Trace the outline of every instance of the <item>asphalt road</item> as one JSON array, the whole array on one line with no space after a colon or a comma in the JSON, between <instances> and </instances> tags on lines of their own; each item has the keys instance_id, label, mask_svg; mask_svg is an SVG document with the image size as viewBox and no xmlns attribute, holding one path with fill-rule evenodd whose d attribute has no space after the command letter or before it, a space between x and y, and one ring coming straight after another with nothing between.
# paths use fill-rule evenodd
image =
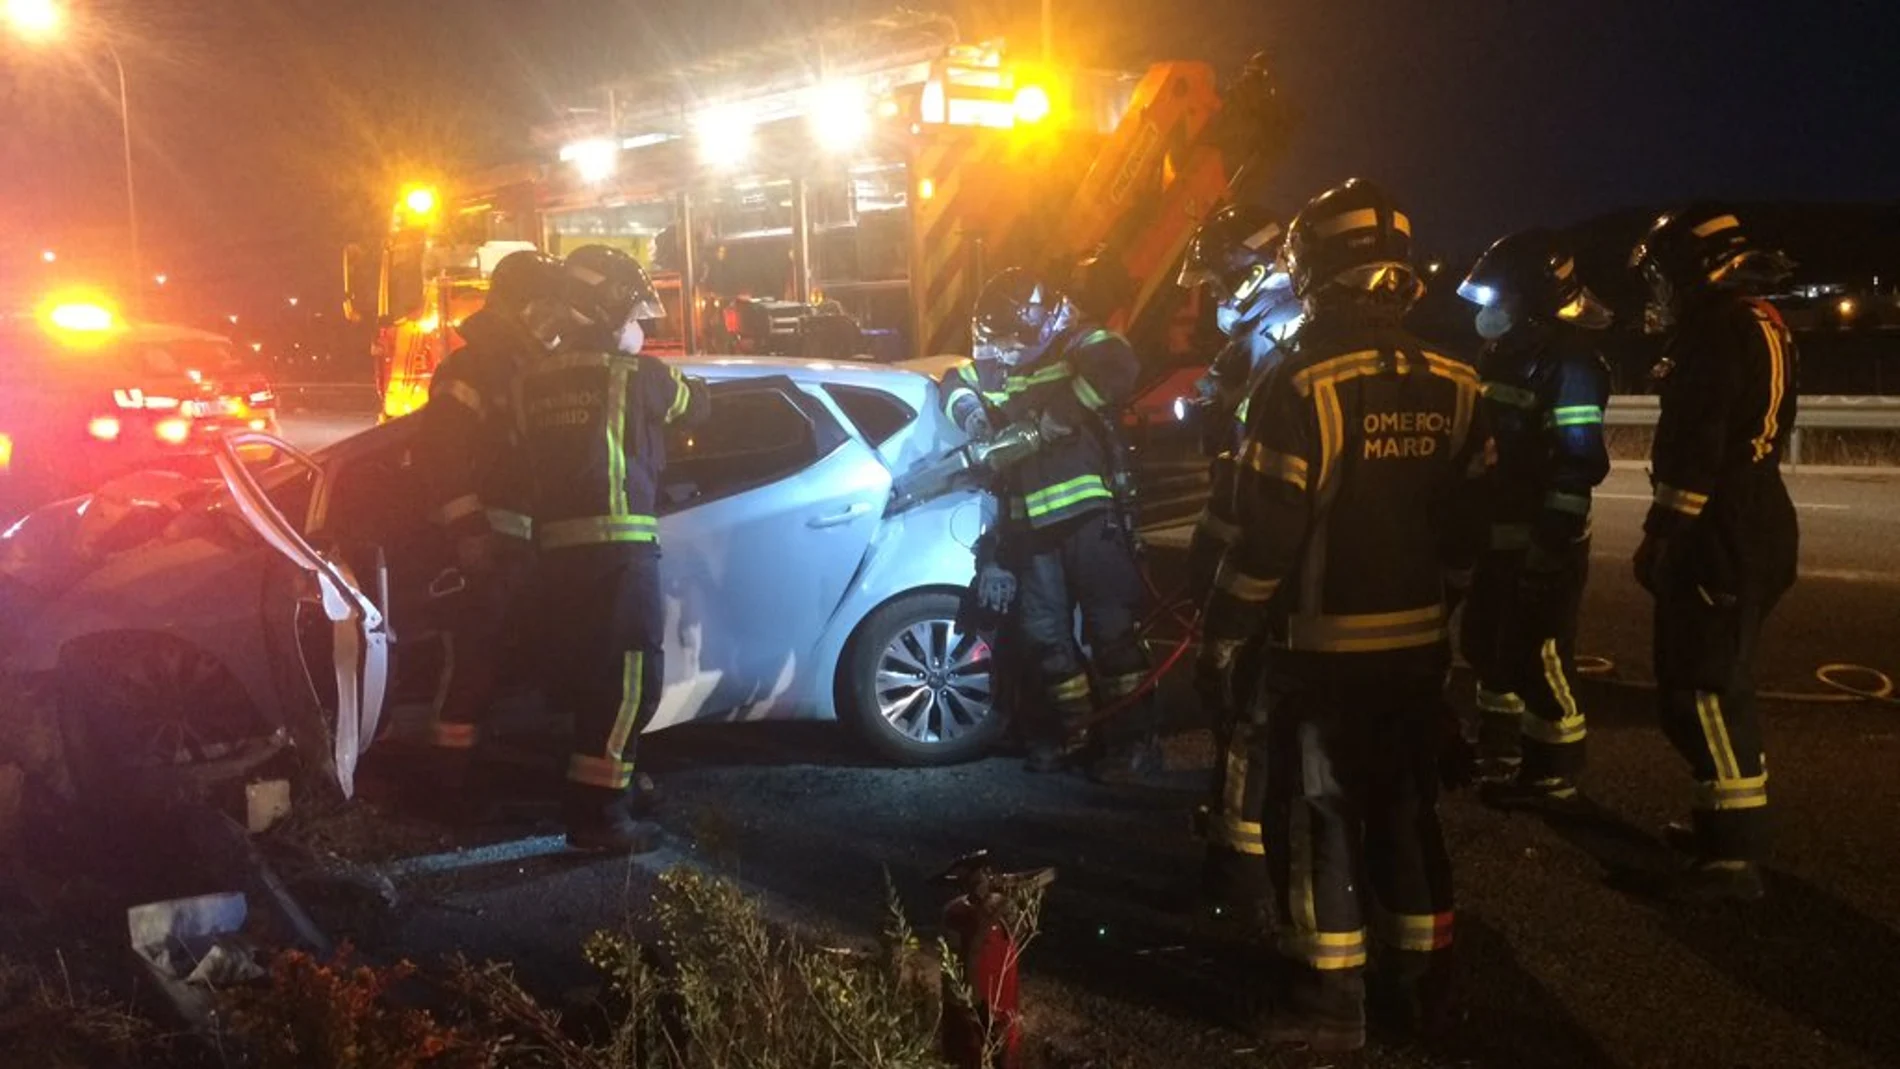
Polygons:
<instances>
[{"instance_id":1,"label":"asphalt road","mask_svg":"<svg viewBox=\"0 0 1900 1069\"><path fill-rule=\"evenodd\" d=\"M1610 888L1608 873L1661 860L1653 829L1684 811L1688 778L1652 723L1646 598L1626 573L1645 499L1642 473L1620 470L1603 490L1582 646L1616 667L1579 687L1590 721L1592 817L1560 823L1495 813L1460 795L1443 803L1459 882L1458 966L1468 1017L1453 1053L1375 1048L1352 1065L1397 1066L1472 1064L1503 1067L1788 1066L1866 1067L1899 1064L1900 872L1900 708L1779 698L1764 703L1779 835L1765 904L1694 912L1663 908ZM863 934L881 922L886 871L910 914L926 931L945 897L929 878L956 855L986 847L1008 867L1056 866L1060 874L1026 965L1032 1026L1086 1064L1157 1066L1306 1064L1260 1052L1246 1027L1259 965L1192 920L1189 905L1199 853L1186 817L1212 753L1191 701L1173 685L1164 694L1172 725L1169 783L1121 791L1025 773L1012 755L945 770L878 768L829 724L676 729L648 739L642 762L666 785L669 853L633 864L531 856L426 880L417 905L381 936L420 960L450 949L515 960L532 983L554 992L590 982L578 940L638 909L657 867L687 859L738 876L782 914L823 929ZM1823 662L1852 661L1900 672L1900 565L1886 539L1900 518L1900 478L1804 474L1792 480L1804 527L1803 578L1769 624L1759 672L1765 690L1826 696L1811 674ZM551 832L551 754L537 789L514 787L514 816L473 839ZM470 841L470 836L410 825L407 852Z\"/></svg>"},{"instance_id":2,"label":"asphalt road","mask_svg":"<svg viewBox=\"0 0 1900 1069\"><path fill-rule=\"evenodd\" d=\"M1900 562L1889 533L1900 529L1900 474L1803 473L1789 479L1803 527L1801 580L1769 622L1757 672L1764 690L1787 696L1764 703L1779 835L1765 904L1697 912L1662 908L1611 889L1605 874L1660 859L1652 831L1687 805L1687 775L1653 725L1647 598L1627 574L1648 492L1641 470L1620 467L1601 491L1580 648L1609 666L1579 688L1590 721L1592 817L1563 823L1494 813L1459 795L1443 804L1459 879L1459 970L1468 1017L1453 1054L1374 1048L1358 1064L1389 1066L1472 1064L1507 1067L1900 1065L1900 1017L1891 1012L1900 981L1900 776L1900 708L1835 702L1812 673L1822 663L1855 662L1900 674ZM1102 1064L1153 1066L1303 1064L1261 1053L1246 1027L1257 964L1189 919L1198 852L1186 818L1212 754L1190 699L1170 685L1170 783L1115 791L1072 779L1028 776L1011 755L946 770L878 768L828 724L677 729L648 739L643 760L668 789L669 852L634 864L531 856L422 881L418 904L379 936L420 959L451 949L517 961L527 979L551 993L592 981L577 949L582 936L636 911L658 867L685 859L736 875L785 915L846 934L872 931L882 918L886 871L912 917L927 928L944 896L928 879L954 856L986 847L1009 867L1055 866L1060 873L1026 969L1032 1027ZM408 851L552 830L549 799L517 785L511 819L469 834L409 824L399 843ZM304 442L342 430L338 420L292 427ZM1164 570L1180 531L1153 533Z\"/></svg>"}]
</instances>

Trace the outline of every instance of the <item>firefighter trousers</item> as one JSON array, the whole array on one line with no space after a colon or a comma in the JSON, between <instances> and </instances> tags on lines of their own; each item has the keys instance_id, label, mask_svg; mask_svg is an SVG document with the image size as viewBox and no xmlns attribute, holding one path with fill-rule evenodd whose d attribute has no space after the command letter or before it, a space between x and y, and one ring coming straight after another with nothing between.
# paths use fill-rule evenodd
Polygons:
<instances>
[{"instance_id":1,"label":"firefighter trousers","mask_svg":"<svg viewBox=\"0 0 1900 1069\"><path fill-rule=\"evenodd\" d=\"M521 619L522 601L531 586L532 549L524 540L496 535L496 568L484 575L465 575L463 589L444 598L441 613L443 660L433 705L430 742L440 750L470 750L479 743L483 722L497 692L509 622Z\"/></svg>"},{"instance_id":2,"label":"firefighter trousers","mask_svg":"<svg viewBox=\"0 0 1900 1069\"><path fill-rule=\"evenodd\" d=\"M1452 941L1453 902L1450 864L1437 812L1439 724L1442 676L1339 672L1322 681L1269 678L1262 694L1263 760L1267 768L1266 849L1275 892L1280 954L1292 967L1291 999L1323 998L1326 990L1358 989L1371 946L1379 972L1406 983L1421 983L1440 973Z\"/></svg>"},{"instance_id":3,"label":"firefighter trousers","mask_svg":"<svg viewBox=\"0 0 1900 1069\"><path fill-rule=\"evenodd\" d=\"M1150 664L1136 627L1143 600L1142 582L1130 534L1104 509L1041 530L1022 532L1005 542L1002 557L1017 577L1017 633L1023 641L1049 715L1031 729L1073 740L1084 731L1098 704L1106 707L1125 700L1145 678ZM1155 729L1155 705L1151 696L1122 711L1102 729L1103 736L1117 740L1149 734ZM1082 635L1093 661L1094 682L1076 641L1075 619L1079 609Z\"/></svg>"},{"instance_id":4,"label":"firefighter trousers","mask_svg":"<svg viewBox=\"0 0 1900 1069\"><path fill-rule=\"evenodd\" d=\"M663 688L664 603L659 578L659 550L650 544L607 544L565 548L542 552L540 572L546 648L543 663L545 689L551 708L573 714L574 740L566 777L575 796L588 802L580 808L621 804L634 780L638 738L657 710Z\"/></svg>"},{"instance_id":5,"label":"firefighter trousers","mask_svg":"<svg viewBox=\"0 0 1900 1069\"><path fill-rule=\"evenodd\" d=\"M1662 727L1670 742L1689 765L1697 787L1691 814L1700 850L1712 860L1756 861L1765 854L1768 837L1767 765L1752 678L1752 662L1763 621L1781 595L1779 591L1748 594L1716 604L1698 588L1668 588L1658 594L1654 617L1654 653Z\"/></svg>"},{"instance_id":6,"label":"firefighter trousers","mask_svg":"<svg viewBox=\"0 0 1900 1069\"><path fill-rule=\"evenodd\" d=\"M1586 721L1574 693L1576 631L1587 578L1590 542L1587 538L1568 546L1559 567L1527 577L1524 550L1491 550L1480 559L1461 628L1461 650L1476 672L1481 754L1488 759L1522 763L1522 774L1530 778L1575 777L1585 764Z\"/></svg>"},{"instance_id":7,"label":"firefighter trousers","mask_svg":"<svg viewBox=\"0 0 1900 1069\"><path fill-rule=\"evenodd\" d=\"M1267 787L1266 734L1263 716L1265 705L1257 697L1265 651L1262 644L1254 641L1242 649L1236 657L1230 694L1215 711L1214 735L1216 754L1210 786L1209 825L1204 831L1210 847L1205 871L1210 890L1218 897L1230 893L1265 892L1267 877L1262 819Z\"/></svg>"}]
</instances>

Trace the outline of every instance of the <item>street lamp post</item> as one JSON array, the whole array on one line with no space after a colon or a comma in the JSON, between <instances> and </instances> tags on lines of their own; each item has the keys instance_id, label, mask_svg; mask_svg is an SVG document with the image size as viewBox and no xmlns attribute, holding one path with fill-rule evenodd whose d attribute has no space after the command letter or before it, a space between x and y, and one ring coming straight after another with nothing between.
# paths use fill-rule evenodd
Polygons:
<instances>
[{"instance_id":1,"label":"street lamp post","mask_svg":"<svg viewBox=\"0 0 1900 1069\"><path fill-rule=\"evenodd\" d=\"M143 291L144 276L140 266L141 261L126 71L117 47L107 38L101 41L113 65L117 80L127 212L132 295L136 300ZM33 43L50 40L61 33L66 13L56 0L0 0L0 18L15 35Z\"/></svg>"}]
</instances>

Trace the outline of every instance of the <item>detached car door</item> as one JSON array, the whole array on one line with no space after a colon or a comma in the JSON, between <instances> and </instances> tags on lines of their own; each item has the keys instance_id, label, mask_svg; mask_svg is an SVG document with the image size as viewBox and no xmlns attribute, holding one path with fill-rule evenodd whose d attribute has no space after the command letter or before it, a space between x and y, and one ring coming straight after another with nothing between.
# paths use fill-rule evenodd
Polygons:
<instances>
[{"instance_id":1,"label":"detached car door","mask_svg":"<svg viewBox=\"0 0 1900 1069\"><path fill-rule=\"evenodd\" d=\"M831 685L812 676L811 654L879 530L891 485L890 473L871 447L841 424L829 407L787 378L774 376L713 382L711 418L704 426L672 435L662 486L660 528L667 601L666 692L652 729L697 719L757 719L795 716L815 686Z\"/></svg>"}]
</instances>

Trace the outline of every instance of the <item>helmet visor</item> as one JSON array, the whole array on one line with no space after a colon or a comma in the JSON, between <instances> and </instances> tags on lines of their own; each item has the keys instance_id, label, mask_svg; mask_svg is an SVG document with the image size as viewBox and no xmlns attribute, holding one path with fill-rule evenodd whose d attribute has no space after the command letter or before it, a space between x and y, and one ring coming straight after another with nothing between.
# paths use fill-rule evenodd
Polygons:
<instances>
[{"instance_id":1,"label":"helmet visor","mask_svg":"<svg viewBox=\"0 0 1900 1069\"><path fill-rule=\"evenodd\" d=\"M628 318L636 320L654 320L665 319L667 315L663 302L656 293L650 291L633 298Z\"/></svg>"},{"instance_id":2,"label":"helmet visor","mask_svg":"<svg viewBox=\"0 0 1900 1069\"><path fill-rule=\"evenodd\" d=\"M1457 289L1458 296L1467 301L1480 307L1490 307L1499 301L1500 294L1496 287L1468 277Z\"/></svg>"}]
</instances>

